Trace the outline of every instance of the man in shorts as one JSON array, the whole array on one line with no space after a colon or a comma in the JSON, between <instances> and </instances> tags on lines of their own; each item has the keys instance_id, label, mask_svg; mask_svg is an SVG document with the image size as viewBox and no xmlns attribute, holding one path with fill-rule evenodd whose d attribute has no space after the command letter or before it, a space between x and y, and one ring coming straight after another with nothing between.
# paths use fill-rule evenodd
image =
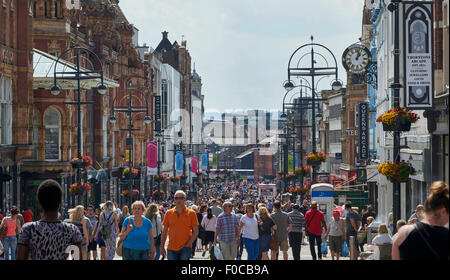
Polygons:
<instances>
[{"instance_id":1,"label":"man in shorts","mask_svg":"<svg viewBox=\"0 0 450 280\"><path fill-rule=\"evenodd\" d=\"M281 211L281 202L277 200L273 204L274 212L271 217L278 229L275 232L275 236L278 243L277 250L272 250L272 260L276 260L280 248L283 253L284 260L288 260L288 254L287 252L289 248L288 239L288 234L292 228L292 223L291 219L287 213Z\"/></svg>"},{"instance_id":2,"label":"man in shorts","mask_svg":"<svg viewBox=\"0 0 450 280\"><path fill-rule=\"evenodd\" d=\"M349 247L350 248L351 248L350 239L353 235L354 245L354 256L356 260L358 259L359 255L359 247L357 235L358 230L361 222L360 217L356 212L352 210L352 205L350 201L345 202L345 210L347 211L346 218L346 241Z\"/></svg>"}]
</instances>

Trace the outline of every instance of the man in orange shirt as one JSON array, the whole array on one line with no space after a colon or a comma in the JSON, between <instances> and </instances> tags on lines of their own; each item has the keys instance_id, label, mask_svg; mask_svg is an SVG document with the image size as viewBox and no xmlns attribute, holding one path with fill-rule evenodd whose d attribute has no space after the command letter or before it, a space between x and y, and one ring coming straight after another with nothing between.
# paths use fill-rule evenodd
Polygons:
<instances>
[{"instance_id":1,"label":"man in orange shirt","mask_svg":"<svg viewBox=\"0 0 450 280\"><path fill-rule=\"evenodd\" d=\"M163 224L164 228L162 233L161 242L161 247L160 252L163 257L167 256L168 260L189 260L191 256L191 247L198 234L198 225L199 225L195 211L189 209L185 206L186 198L186 194L182 191L177 191L174 196L175 202L175 207L167 211L164 216ZM169 236L169 242L166 254L165 245L167 236Z\"/></svg>"}]
</instances>

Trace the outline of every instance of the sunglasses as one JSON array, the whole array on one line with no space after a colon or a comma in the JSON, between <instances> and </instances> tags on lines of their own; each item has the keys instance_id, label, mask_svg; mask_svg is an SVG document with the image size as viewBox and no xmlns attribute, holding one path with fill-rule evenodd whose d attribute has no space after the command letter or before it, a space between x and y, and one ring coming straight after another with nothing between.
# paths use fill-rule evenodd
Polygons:
<instances>
[{"instance_id":1,"label":"sunglasses","mask_svg":"<svg viewBox=\"0 0 450 280\"><path fill-rule=\"evenodd\" d=\"M175 200L180 200L185 199L185 197L175 197Z\"/></svg>"}]
</instances>

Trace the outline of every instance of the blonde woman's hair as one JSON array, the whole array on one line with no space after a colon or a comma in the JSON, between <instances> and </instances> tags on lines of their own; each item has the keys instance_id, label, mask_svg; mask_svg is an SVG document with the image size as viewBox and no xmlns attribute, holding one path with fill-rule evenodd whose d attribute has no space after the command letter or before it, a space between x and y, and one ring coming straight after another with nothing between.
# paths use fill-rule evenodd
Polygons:
<instances>
[{"instance_id":1,"label":"blonde woman's hair","mask_svg":"<svg viewBox=\"0 0 450 280\"><path fill-rule=\"evenodd\" d=\"M367 224L370 224L374 219L374 217L370 216L367 218Z\"/></svg>"},{"instance_id":2,"label":"blonde woman's hair","mask_svg":"<svg viewBox=\"0 0 450 280\"><path fill-rule=\"evenodd\" d=\"M131 209L133 212L133 208L136 206L141 206L144 211L145 211L146 208L144 202L142 201L135 201L133 204L132 202Z\"/></svg>"},{"instance_id":3,"label":"blonde woman's hair","mask_svg":"<svg viewBox=\"0 0 450 280\"><path fill-rule=\"evenodd\" d=\"M386 224L380 224L378 228L378 234L388 234L389 232Z\"/></svg>"},{"instance_id":4,"label":"blonde woman's hair","mask_svg":"<svg viewBox=\"0 0 450 280\"><path fill-rule=\"evenodd\" d=\"M269 215L268 209L265 207L259 207L258 211L258 215L263 218L267 218L271 217Z\"/></svg>"},{"instance_id":5,"label":"blonde woman's hair","mask_svg":"<svg viewBox=\"0 0 450 280\"><path fill-rule=\"evenodd\" d=\"M159 214L159 209L157 204L149 204L149 205L145 212L145 217L151 220L156 216Z\"/></svg>"},{"instance_id":6,"label":"blonde woman's hair","mask_svg":"<svg viewBox=\"0 0 450 280\"><path fill-rule=\"evenodd\" d=\"M115 207L113 202L112 201L108 201L104 203L105 204L100 205L102 209L103 212L111 212L115 210Z\"/></svg>"},{"instance_id":7,"label":"blonde woman's hair","mask_svg":"<svg viewBox=\"0 0 450 280\"><path fill-rule=\"evenodd\" d=\"M130 211L129 210L128 206L126 205L124 206L123 206L122 210L122 214L129 214Z\"/></svg>"},{"instance_id":8,"label":"blonde woman's hair","mask_svg":"<svg viewBox=\"0 0 450 280\"><path fill-rule=\"evenodd\" d=\"M81 205L79 205L74 208L73 208L68 211L69 215L69 218L74 222L81 222L83 218L84 214L84 207Z\"/></svg>"}]
</instances>

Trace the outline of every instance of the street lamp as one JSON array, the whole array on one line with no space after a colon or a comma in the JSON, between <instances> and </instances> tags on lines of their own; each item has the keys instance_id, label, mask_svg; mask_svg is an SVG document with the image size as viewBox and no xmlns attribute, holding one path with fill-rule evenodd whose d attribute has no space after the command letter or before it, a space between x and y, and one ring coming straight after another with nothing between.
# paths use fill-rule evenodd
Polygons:
<instances>
[{"instance_id":1,"label":"street lamp","mask_svg":"<svg viewBox=\"0 0 450 280\"><path fill-rule=\"evenodd\" d=\"M284 87L288 93L296 86L291 82L291 77L309 78L311 79L310 88L312 92L312 96L311 100L312 104L312 152L316 153L316 123L314 119L316 116L316 102L322 100L317 98L316 97L316 77L322 77L320 79L331 76L336 76L331 86L335 90L340 90L342 87L342 83L338 78L338 68L337 61L333 53L328 48L323 45L319 44L313 42L313 36L311 36L311 43L303 45L293 52L289 60L288 67L288 79L284 86ZM308 47L311 48L310 52L302 55L298 60L295 66L291 66L291 63L294 57L299 51L303 50ZM310 66L306 67L301 67L299 66L304 58L310 56ZM335 65L330 65L324 54L315 50L315 48L319 49L333 59ZM314 165L313 168L312 180L316 180L316 168ZM322 66L318 67L316 59L320 59L324 62Z\"/></svg>"},{"instance_id":2,"label":"street lamp","mask_svg":"<svg viewBox=\"0 0 450 280\"><path fill-rule=\"evenodd\" d=\"M133 139L132 131L138 131L141 129L134 128L133 119L132 117L133 113L146 113L143 123L147 125L151 124L152 119L149 115L149 105L147 96L142 92L137 90L141 88L147 88L144 86L138 85L134 85L130 82L127 87L123 92L128 92L128 102L127 106L115 106L115 101L120 95L116 96L112 103L112 114L110 118L110 122L114 125L117 121L117 117L115 116L115 112L121 112L126 114L128 121L128 128L119 130L124 131L128 131L128 136L126 140L126 145L129 149L128 160L128 168L130 169L129 176L129 183L131 188L133 185L132 181L133 181L131 173L132 165L132 153L134 144ZM132 92L140 93L143 97L146 103L146 106L137 106L133 105L133 97L136 98L138 97Z\"/></svg>"},{"instance_id":3,"label":"street lamp","mask_svg":"<svg viewBox=\"0 0 450 280\"><path fill-rule=\"evenodd\" d=\"M101 83L98 89L99 94L106 94L107 88L104 84L104 80L102 63L97 54L90 50L82 47L72 47L65 50L57 59L54 66L54 84L50 91L52 95L57 96L63 91L57 84L57 80L73 80L77 81L77 102L67 102L66 105L77 105L77 150L78 158L82 158L81 146L82 142L81 135L81 104L92 104L92 101L86 102L81 102L81 80L96 80L100 79ZM57 67L62 57L72 52L73 54L72 58L75 58L75 67L69 67L69 71L64 67L62 72L57 70ZM81 68L80 63L81 58L88 60L87 65L92 65L92 69L87 69ZM81 185L81 167L77 167L77 181L78 185ZM80 56L80 54L87 54L87 57L92 57L97 61L94 63L87 58ZM98 69L96 70L93 65L98 65Z\"/></svg>"}]
</instances>

